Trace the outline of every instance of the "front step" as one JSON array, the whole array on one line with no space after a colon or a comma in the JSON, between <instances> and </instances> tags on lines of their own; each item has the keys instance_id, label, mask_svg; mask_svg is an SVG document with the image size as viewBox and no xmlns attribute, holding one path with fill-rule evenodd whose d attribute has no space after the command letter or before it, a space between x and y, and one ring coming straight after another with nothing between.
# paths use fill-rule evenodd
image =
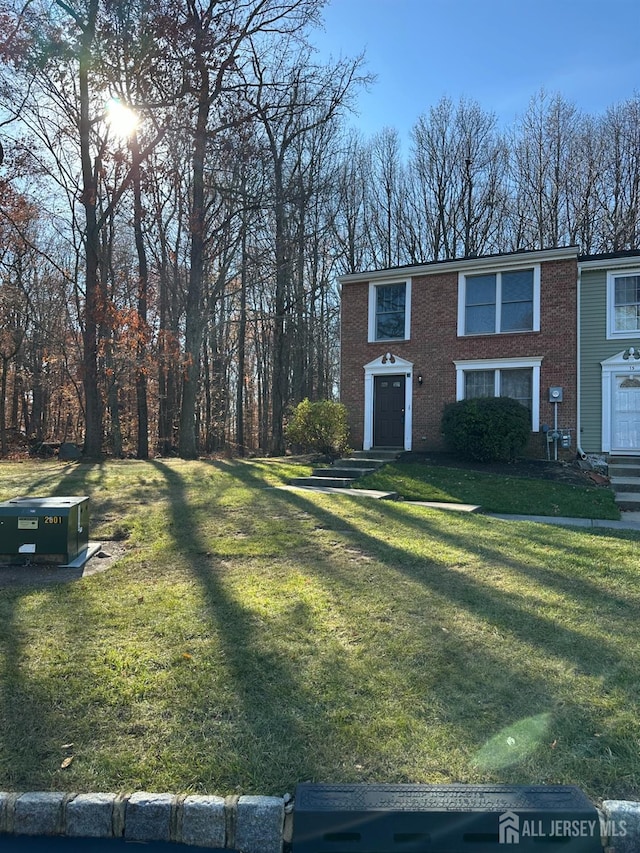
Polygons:
<instances>
[{"instance_id":1,"label":"front step","mask_svg":"<svg viewBox=\"0 0 640 853\"><path fill-rule=\"evenodd\" d=\"M636 512L640 511L640 457L610 456L607 461L609 478L615 497L616 504L621 511L627 511Z\"/></svg>"},{"instance_id":2,"label":"front step","mask_svg":"<svg viewBox=\"0 0 640 853\"><path fill-rule=\"evenodd\" d=\"M617 492L615 495L615 503L621 511L640 512L640 492Z\"/></svg>"},{"instance_id":3,"label":"front step","mask_svg":"<svg viewBox=\"0 0 640 853\"><path fill-rule=\"evenodd\" d=\"M375 470L393 460L388 460L365 457L350 457L338 460L337 464L342 469L348 469L354 471L360 471L360 470L368 472L372 470Z\"/></svg>"},{"instance_id":4,"label":"front step","mask_svg":"<svg viewBox=\"0 0 640 853\"><path fill-rule=\"evenodd\" d=\"M366 467L342 465L342 459L340 466L325 468L313 469L313 476L321 478L335 478L335 477L352 479L372 473L376 470L376 466Z\"/></svg>"},{"instance_id":5,"label":"front step","mask_svg":"<svg viewBox=\"0 0 640 853\"><path fill-rule=\"evenodd\" d=\"M640 492L640 476L620 476L616 475L610 477L610 483L615 493L626 492Z\"/></svg>"},{"instance_id":6,"label":"front step","mask_svg":"<svg viewBox=\"0 0 640 853\"><path fill-rule=\"evenodd\" d=\"M313 475L306 477L297 477L290 480L290 485L307 486L311 486L323 488L341 488L348 489L359 478L355 477L335 477L317 476Z\"/></svg>"},{"instance_id":7,"label":"front step","mask_svg":"<svg viewBox=\"0 0 640 853\"><path fill-rule=\"evenodd\" d=\"M382 460L386 462L390 462L395 460L400 456L404 454L404 450L389 448L379 448L377 449L371 449L367 450L353 451L348 458L351 459L357 459L364 458L369 459ZM339 460L342 462L347 460Z\"/></svg>"},{"instance_id":8,"label":"front step","mask_svg":"<svg viewBox=\"0 0 640 853\"><path fill-rule=\"evenodd\" d=\"M351 489L358 478L373 472L384 465L398 458L402 451L388 449L371 451L355 451L349 457L336 460L331 467L314 469L311 476L305 477L297 477L290 480L291 485L321 488L338 488Z\"/></svg>"}]
</instances>

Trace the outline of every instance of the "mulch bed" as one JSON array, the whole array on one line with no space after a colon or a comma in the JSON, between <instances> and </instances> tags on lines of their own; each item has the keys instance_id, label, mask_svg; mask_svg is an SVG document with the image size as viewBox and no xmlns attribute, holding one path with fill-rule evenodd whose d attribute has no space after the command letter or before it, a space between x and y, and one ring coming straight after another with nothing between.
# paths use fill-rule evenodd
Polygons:
<instances>
[{"instance_id":1,"label":"mulch bed","mask_svg":"<svg viewBox=\"0 0 640 853\"><path fill-rule=\"evenodd\" d=\"M589 486L608 486L608 479L592 471L583 470L577 461L552 461L533 459L521 459L511 463L501 462L485 463L464 459L457 455L444 452L411 452L403 455L398 461L402 463L420 463L429 465L478 471L484 473L535 479L547 479L572 485Z\"/></svg>"}]
</instances>

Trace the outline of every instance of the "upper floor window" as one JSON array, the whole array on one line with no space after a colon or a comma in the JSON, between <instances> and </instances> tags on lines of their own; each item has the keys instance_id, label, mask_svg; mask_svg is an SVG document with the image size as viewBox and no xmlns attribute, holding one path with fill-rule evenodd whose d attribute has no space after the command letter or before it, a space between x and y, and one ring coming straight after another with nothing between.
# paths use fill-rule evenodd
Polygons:
<instances>
[{"instance_id":1,"label":"upper floor window","mask_svg":"<svg viewBox=\"0 0 640 853\"><path fill-rule=\"evenodd\" d=\"M633 271L621 274L609 273L607 277L608 323L607 338L631 338L640 337L640 271Z\"/></svg>"},{"instance_id":2,"label":"upper floor window","mask_svg":"<svg viewBox=\"0 0 640 853\"><path fill-rule=\"evenodd\" d=\"M369 294L369 341L405 340L409 338L410 316L410 282L405 281L396 283L371 284Z\"/></svg>"},{"instance_id":3,"label":"upper floor window","mask_svg":"<svg viewBox=\"0 0 640 853\"><path fill-rule=\"evenodd\" d=\"M458 336L538 331L540 323L540 277L539 266L527 269L479 274L459 274L459 283Z\"/></svg>"}]
</instances>

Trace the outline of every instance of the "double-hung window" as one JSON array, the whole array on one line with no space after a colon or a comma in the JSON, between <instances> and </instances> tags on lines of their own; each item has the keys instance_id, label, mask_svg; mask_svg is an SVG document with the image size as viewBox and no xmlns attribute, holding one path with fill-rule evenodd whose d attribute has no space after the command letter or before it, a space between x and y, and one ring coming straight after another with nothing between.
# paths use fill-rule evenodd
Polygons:
<instances>
[{"instance_id":1,"label":"double-hung window","mask_svg":"<svg viewBox=\"0 0 640 853\"><path fill-rule=\"evenodd\" d=\"M498 272L471 274L459 274L458 336L538 331L540 327L540 279L539 266L531 268Z\"/></svg>"},{"instance_id":2,"label":"double-hung window","mask_svg":"<svg viewBox=\"0 0 640 853\"><path fill-rule=\"evenodd\" d=\"M640 337L640 270L618 274L610 272L607 277L607 294L608 338L635 338Z\"/></svg>"},{"instance_id":3,"label":"double-hung window","mask_svg":"<svg viewBox=\"0 0 640 853\"><path fill-rule=\"evenodd\" d=\"M456 399L460 400L481 397L509 397L516 400L531 411L532 431L538 431L539 424L540 373L541 357L516 359L483 359L468 361L456 361L457 387Z\"/></svg>"},{"instance_id":4,"label":"double-hung window","mask_svg":"<svg viewBox=\"0 0 640 853\"><path fill-rule=\"evenodd\" d=\"M409 339L410 315L410 281L371 284L369 291L369 342L381 341L404 340Z\"/></svg>"}]
</instances>

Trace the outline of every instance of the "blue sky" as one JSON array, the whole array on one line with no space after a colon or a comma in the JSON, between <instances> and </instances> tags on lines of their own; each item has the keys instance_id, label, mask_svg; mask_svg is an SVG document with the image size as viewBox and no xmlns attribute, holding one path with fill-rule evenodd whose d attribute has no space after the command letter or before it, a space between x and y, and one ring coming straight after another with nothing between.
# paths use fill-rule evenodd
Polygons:
<instances>
[{"instance_id":1,"label":"blue sky","mask_svg":"<svg viewBox=\"0 0 640 853\"><path fill-rule=\"evenodd\" d=\"M387 126L395 127L406 141L417 117L446 94L456 101L462 96L478 101L484 109L495 112L502 126L509 126L526 111L529 100L542 87L552 95L558 92L581 109L594 115L640 91L640 0L444 0L330 0L324 10L324 29L314 37L321 60L366 52L367 69L378 76L370 91L361 93L355 123L367 137Z\"/></svg>"}]
</instances>

